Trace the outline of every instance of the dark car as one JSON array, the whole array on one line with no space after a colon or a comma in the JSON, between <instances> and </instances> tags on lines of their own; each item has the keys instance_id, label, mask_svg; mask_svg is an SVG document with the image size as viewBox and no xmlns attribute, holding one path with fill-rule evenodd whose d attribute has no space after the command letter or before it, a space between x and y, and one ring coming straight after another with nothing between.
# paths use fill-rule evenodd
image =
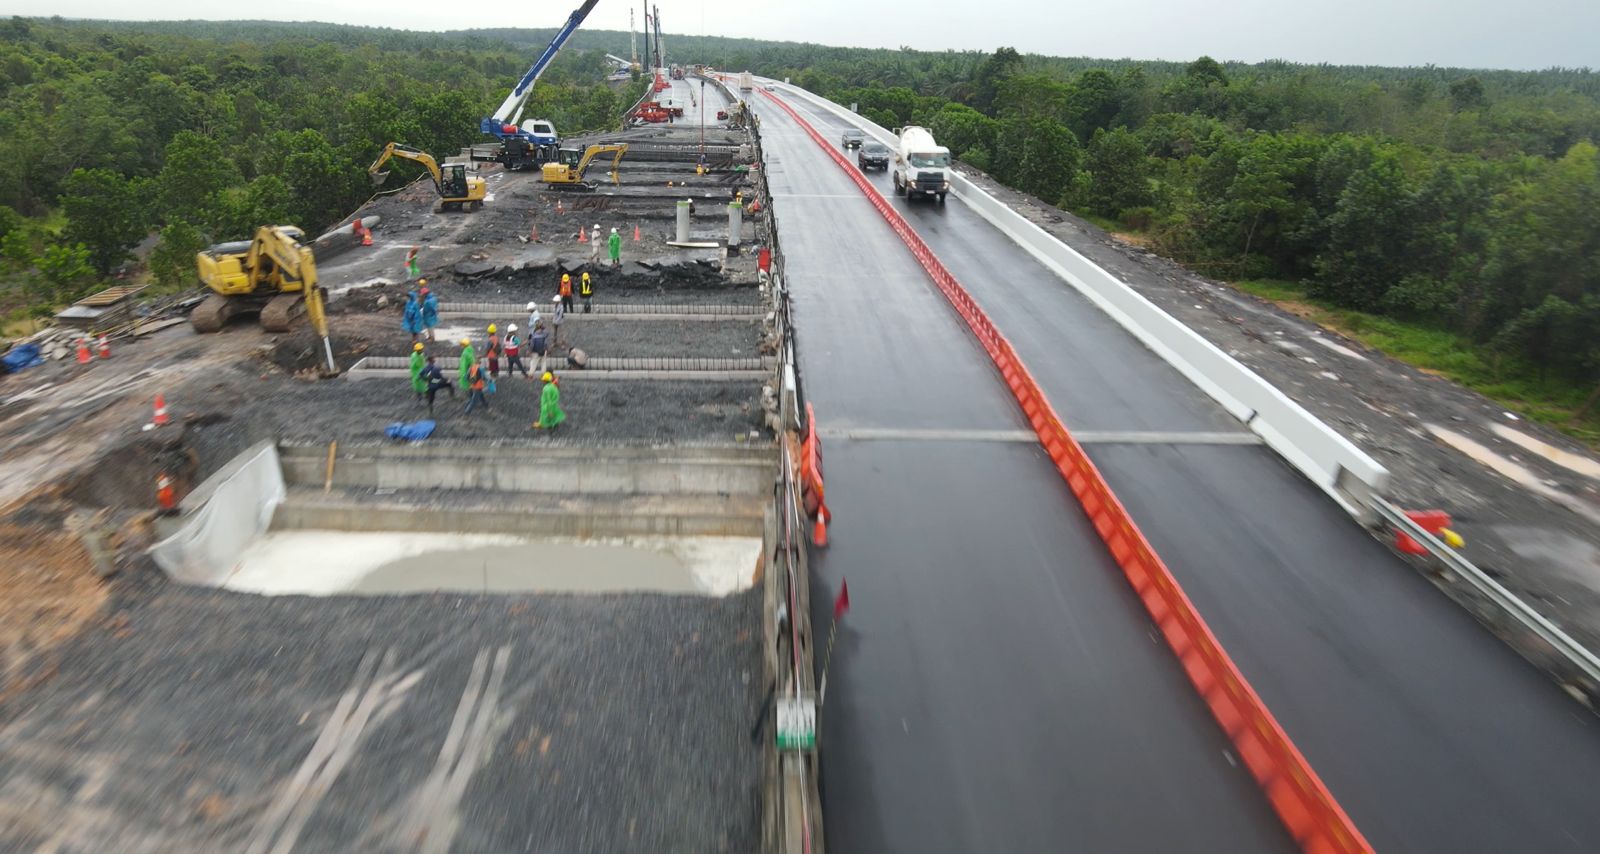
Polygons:
<instances>
[{"instance_id":1,"label":"dark car","mask_svg":"<svg viewBox=\"0 0 1600 854\"><path fill-rule=\"evenodd\" d=\"M888 170L890 158L890 150L884 144L876 142L866 142L860 145L858 153L858 167L863 171L873 169Z\"/></svg>"},{"instance_id":2,"label":"dark car","mask_svg":"<svg viewBox=\"0 0 1600 854\"><path fill-rule=\"evenodd\" d=\"M846 149L860 148L864 139L864 134L861 130L844 130L841 139L842 146Z\"/></svg>"}]
</instances>

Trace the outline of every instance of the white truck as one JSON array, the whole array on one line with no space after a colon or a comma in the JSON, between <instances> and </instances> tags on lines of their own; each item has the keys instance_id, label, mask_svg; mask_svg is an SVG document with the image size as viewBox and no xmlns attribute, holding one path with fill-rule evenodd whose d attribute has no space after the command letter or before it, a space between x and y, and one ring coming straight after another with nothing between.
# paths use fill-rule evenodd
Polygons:
<instances>
[{"instance_id":1,"label":"white truck","mask_svg":"<svg viewBox=\"0 0 1600 854\"><path fill-rule=\"evenodd\" d=\"M741 73L739 77L738 88L742 91L748 92L754 90L754 84L753 73L746 71Z\"/></svg>"},{"instance_id":2,"label":"white truck","mask_svg":"<svg viewBox=\"0 0 1600 854\"><path fill-rule=\"evenodd\" d=\"M893 182L896 195L906 195L910 201L919 195L937 198L943 204L950 186L948 173L952 165L949 149L937 144L930 131L920 126L908 126L895 129L898 144L894 159Z\"/></svg>"}]
</instances>

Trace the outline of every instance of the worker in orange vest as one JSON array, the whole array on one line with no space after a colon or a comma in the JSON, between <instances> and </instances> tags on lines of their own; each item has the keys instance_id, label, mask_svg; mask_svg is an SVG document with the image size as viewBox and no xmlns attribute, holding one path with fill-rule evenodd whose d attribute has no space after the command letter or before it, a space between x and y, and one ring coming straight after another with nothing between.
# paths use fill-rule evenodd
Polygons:
<instances>
[{"instance_id":1,"label":"worker in orange vest","mask_svg":"<svg viewBox=\"0 0 1600 854\"><path fill-rule=\"evenodd\" d=\"M566 310L570 311L573 307L573 288L570 274L564 273L560 281L558 296L560 301Z\"/></svg>"}]
</instances>

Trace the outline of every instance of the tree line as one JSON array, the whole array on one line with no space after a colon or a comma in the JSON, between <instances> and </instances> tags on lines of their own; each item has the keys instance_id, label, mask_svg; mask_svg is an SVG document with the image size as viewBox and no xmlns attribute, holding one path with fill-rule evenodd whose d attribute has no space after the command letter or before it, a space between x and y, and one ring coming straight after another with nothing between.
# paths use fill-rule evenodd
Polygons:
<instances>
[{"instance_id":1,"label":"tree line","mask_svg":"<svg viewBox=\"0 0 1600 854\"><path fill-rule=\"evenodd\" d=\"M1183 64L1036 57L1004 47L989 55L778 46L755 50L735 44L699 57L720 67L781 77L858 110L883 126L925 125L960 159L1008 185L1122 231L1139 232L1157 251L1221 278L1290 280L1323 303L1460 334L1492 355L1496 373L1592 389L1575 406L1579 418L1600 404L1600 107L1600 76L1586 69L1515 71L1311 66L1288 63L1224 64L1205 57Z\"/></svg>"},{"instance_id":2,"label":"tree line","mask_svg":"<svg viewBox=\"0 0 1600 854\"><path fill-rule=\"evenodd\" d=\"M260 224L294 223L313 233L336 223L372 195L365 168L389 141L401 141L442 157L482 140L478 120L495 109L537 54L503 40L326 25L196 22L143 24L11 18L0 25L0 182L0 313L47 313L122 272L143 243L152 279L173 287L192 284L195 252L213 242L248 237ZM602 84L608 65L598 52L563 52L535 89L526 114L551 119L563 134L613 126L634 95Z\"/></svg>"}]
</instances>

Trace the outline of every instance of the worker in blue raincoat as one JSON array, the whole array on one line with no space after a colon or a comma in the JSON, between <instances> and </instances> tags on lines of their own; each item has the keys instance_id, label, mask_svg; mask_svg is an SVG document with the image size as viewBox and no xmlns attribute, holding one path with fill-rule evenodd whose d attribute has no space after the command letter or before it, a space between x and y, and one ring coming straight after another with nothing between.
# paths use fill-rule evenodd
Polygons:
<instances>
[{"instance_id":1,"label":"worker in blue raincoat","mask_svg":"<svg viewBox=\"0 0 1600 854\"><path fill-rule=\"evenodd\" d=\"M414 343L418 341L423 329L421 307L416 291L410 291L407 296L407 300L404 308L402 320L402 328L411 335Z\"/></svg>"},{"instance_id":2,"label":"worker in blue raincoat","mask_svg":"<svg viewBox=\"0 0 1600 854\"><path fill-rule=\"evenodd\" d=\"M426 284L427 279L422 279L421 284L421 319L426 338L430 342L435 341L435 329L438 324L438 300L436 295L430 291Z\"/></svg>"}]
</instances>

